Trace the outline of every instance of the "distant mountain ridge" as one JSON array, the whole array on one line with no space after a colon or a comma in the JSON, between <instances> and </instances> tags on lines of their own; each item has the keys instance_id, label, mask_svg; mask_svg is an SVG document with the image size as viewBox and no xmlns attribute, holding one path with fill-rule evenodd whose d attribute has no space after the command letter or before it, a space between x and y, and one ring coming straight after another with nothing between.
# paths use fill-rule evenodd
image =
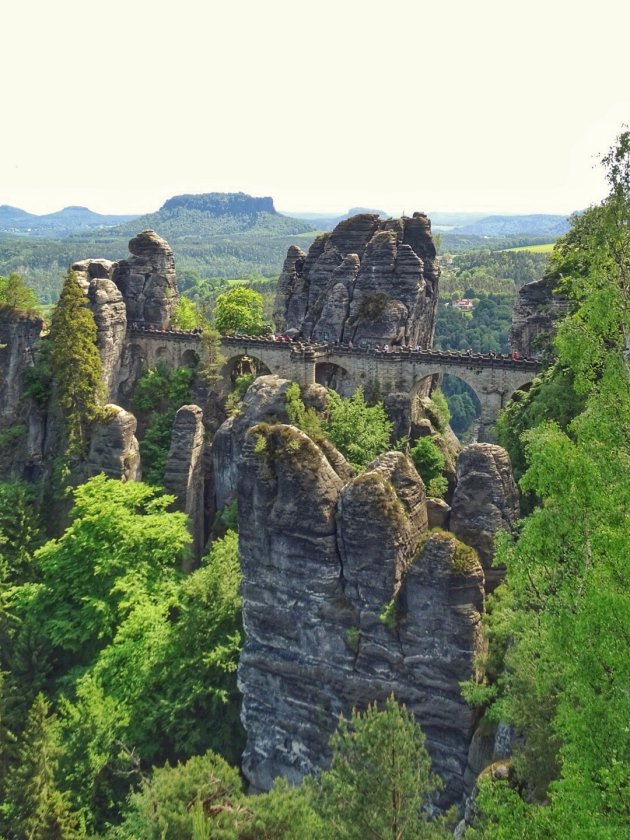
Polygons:
<instances>
[{"instance_id":1,"label":"distant mountain ridge","mask_svg":"<svg viewBox=\"0 0 630 840\"><path fill-rule=\"evenodd\" d=\"M369 213L378 215L383 218L389 218L390 214L378 209L362 207L352 207L345 214L336 216L327 213L307 212L298 212L292 213L293 217L309 223L319 230L332 230L338 223L356 215Z\"/></svg>"},{"instance_id":2,"label":"distant mountain ridge","mask_svg":"<svg viewBox=\"0 0 630 840\"><path fill-rule=\"evenodd\" d=\"M518 235L537 236L548 236L551 240L563 235L569 230L570 225L567 216L548 214L529 214L525 215L497 215L489 216L462 226L454 227L451 232L457 234L483 236L513 236Z\"/></svg>"},{"instance_id":3,"label":"distant mountain ridge","mask_svg":"<svg viewBox=\"0 0 630 840\"><path fill-rule=\"evenodd\" d=\"M65 237L78 233L108 228L133 220L137 216L130 214L106 215L97 213L85 207L79 206L69 206L53 213L38 215L7 205L0 205L0 233L49 237Z\"/></svg>"}]
</instances>

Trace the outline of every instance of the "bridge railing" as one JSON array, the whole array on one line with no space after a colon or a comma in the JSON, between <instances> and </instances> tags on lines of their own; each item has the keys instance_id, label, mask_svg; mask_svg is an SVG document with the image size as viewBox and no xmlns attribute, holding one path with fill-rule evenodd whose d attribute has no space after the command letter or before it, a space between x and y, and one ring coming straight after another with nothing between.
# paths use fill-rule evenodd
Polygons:
<instances>
[{"instance_id":1,"label":"bridge railing","mask_svg":"<svg viewBox=\"0 0 630 840\"><path fill-rule=\"evenodd\" d=\"M172 328L163 328L152 325L147 325L134 323L130 323L127 328L129 332L138 335L152 337L157 337L164 339L196 341L200 340L202 329L180 330Z\"/></svg>"}]
</instances>

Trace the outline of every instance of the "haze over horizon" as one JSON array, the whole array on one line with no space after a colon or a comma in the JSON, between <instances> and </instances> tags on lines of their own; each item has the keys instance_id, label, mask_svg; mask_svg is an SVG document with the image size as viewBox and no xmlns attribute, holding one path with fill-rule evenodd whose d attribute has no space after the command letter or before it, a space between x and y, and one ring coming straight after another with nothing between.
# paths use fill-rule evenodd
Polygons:
<instances>
[{"instance_id":1,"label":"haze over horizon","mask_svg":"<svg viewBox=\"0 0 630 840\"><path fill-rule=\"evenodd\" d=\"M40 215L78 204L100 213L142 214L156 211L170 196L184 193L235 192L272 196L279 212L344 213L353 206L376 207L388 212L572 213L600 200L607 192L602 172L595 164L630 117L625 41L630 12L613 0L600 0L596 13L563 0L550 4L537 0L509 7L498 0L482 0L474 5L458 0L437 8L402 0L379 13L356 0L320 0L316 14L283 0L204 8L189 0L161 15L145 0L129 4L115 0L100 8L74 0L40 5L35 26L32 5L3 10L4 63L14 71L3 97L5 121L0 168L0 202Z\"/></svg>"}]
</instances>

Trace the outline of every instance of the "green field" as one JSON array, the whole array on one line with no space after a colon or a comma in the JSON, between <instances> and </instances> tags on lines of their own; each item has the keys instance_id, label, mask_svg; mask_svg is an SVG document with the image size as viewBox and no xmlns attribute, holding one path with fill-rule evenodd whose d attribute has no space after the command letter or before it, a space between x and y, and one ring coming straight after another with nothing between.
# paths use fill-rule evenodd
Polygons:
<instances>
[{"instance_id":1,"label":"green field","mask_svg":"<svg viewBox=\"0 0 630 840\"><path fill-rule=\"evenodd\" d=\"M507 251L511 251L520 252L525 251L539 253L550 253L555 246L555 241L550 243L517 247L513 248L505 249Z\"/></svg>"}]
</instances>

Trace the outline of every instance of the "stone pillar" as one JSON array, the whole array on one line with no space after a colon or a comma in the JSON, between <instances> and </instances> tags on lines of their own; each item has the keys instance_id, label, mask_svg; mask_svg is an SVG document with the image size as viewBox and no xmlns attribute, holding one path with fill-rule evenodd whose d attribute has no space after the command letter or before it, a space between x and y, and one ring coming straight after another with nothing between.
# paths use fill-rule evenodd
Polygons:
<instances>
[{"instance_id":1,"label":"stone pillar","mask_svg":"<svg viewBox=\"0 0 630 840\"><path fill-rule=\"evenodd\" d=\"M165 490L176 496L175 509L185 512L190 517L190 528L193 539L193 559L199 559L203 551L205 541L204 526L204 484L203 463L204 441L203 413L201 408L195 405L184 405L177 412L174 423L170 449L167 459L164 480ZM192 562L186 562L185 570L192 568Z\"/></svg>"},{"instance_id":2,"label":"stone pillar","mask_svg":"<svg viewBox=\"0 0 630 840\"><path fill-rule=\"evenodd\" d=\"M315 354L311 351L304 351L301 355L295 354L291 354L290 361L290 378L301 386L304 387L315 384Z\"/></svg>"}]
</instances>

